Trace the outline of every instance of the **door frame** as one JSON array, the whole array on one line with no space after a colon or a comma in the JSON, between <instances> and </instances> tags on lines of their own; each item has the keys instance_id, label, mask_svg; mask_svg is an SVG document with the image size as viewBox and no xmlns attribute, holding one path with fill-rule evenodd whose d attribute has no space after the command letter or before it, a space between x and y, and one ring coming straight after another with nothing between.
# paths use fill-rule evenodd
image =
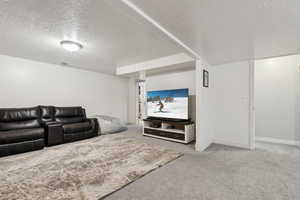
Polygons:
<instances>
[{"instance_id":1,"label":"door frame","mask_svg":"<svg viewBox=\"0 0 300 200\"><path fill-rule=\"evenodd\" d=\"M249 63L249 147L251 150L255 149L255 60L250 60Z\"/></svg>"}]
</instances>

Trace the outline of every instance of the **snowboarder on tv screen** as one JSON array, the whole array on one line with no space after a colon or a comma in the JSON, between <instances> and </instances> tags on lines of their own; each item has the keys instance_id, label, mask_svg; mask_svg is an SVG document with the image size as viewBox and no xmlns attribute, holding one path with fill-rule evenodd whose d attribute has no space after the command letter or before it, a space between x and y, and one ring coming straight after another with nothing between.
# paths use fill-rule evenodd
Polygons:
<instances>
[{"instance_id":1,"label":"snowboarder on tv screen","mask_svg":"<svg viewBox=\"0 0 300 200\"><path fill-rule=\"evenodd\" d=\"M164 107L164 105L160 99L159 102L157 105L160 106L159 109L160 112L164 112L162 110Z\"/></svg>"}]
</instances>

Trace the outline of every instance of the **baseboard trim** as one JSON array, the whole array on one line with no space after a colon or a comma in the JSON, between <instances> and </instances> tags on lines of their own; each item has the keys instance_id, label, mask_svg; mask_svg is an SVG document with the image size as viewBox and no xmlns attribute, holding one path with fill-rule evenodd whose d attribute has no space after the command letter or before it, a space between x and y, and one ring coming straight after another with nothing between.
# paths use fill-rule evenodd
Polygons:
<instances>
[{"instance_id":1,"label":"baseboard trim","mask_svg":"<svg viewBox=\"0 0 300 200\"><path fill-rule=\"evenodd\" d=\"M286 140L273 138L267 137L255 137L255 141L269 143L280 144L289 145L296 146L300 146L300 141L290 140Z\"/></svg>"},{"instance_id":2,"label":"baseboard trim","mask_svg":"<svg viewBox=\"0 0 300 200\"><path fill-rule=\"evenodd\" d=\"M216 144L220 144L222 145L236 147L246 149L251 150L250 146L246 144L236 143L229 142L221 140L213 140L213 143Z\"/></svg>"},{"instance_id":3,"label":"baseboard trim","mask_svg":"<svg viewBox=\"0 0 300 200\"><path fill-rule=\"evenodd\" d=\"M211 142L207 145L203 147L204 146L199 145L196 141L195 147L196 151L202 152L206 150L209 146L213 144L213 142Z\"/></svg>"}]
</instances>

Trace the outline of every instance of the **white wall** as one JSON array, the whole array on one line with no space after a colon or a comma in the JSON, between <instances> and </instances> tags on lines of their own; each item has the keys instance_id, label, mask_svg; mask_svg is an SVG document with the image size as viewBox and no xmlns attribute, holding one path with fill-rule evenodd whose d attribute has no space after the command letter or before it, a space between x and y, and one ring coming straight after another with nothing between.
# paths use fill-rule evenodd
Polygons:
<instances>
[{"instance_id":1,"label":"white wall","mask_svg":"<svg viewBox=\"0 0 300 200\"><path fill-rule=\"evenodd\" d=\"M214 135L214 131L213 126L214 128L213 109L213 87L212 83L211 78L213 74L211 67L206 61L202 60L196 60L196 71L195 75L196 81L196 120L196 151L203 151L213 143ZM203 87L203 68L209 72L209 87Z\"/></svg>"},{"instance_id":2,"label":"white wall","mask_svg":"<svg viewBox=\"0 0 300 200\"><path fill-rule=\"evenodd\" d=\"M128 80L113 76L55 65L38 62L22 59L0 55L0 107L23 107L41 105L74 106L80 105L86 108L88 115L97 114L103 114L118 117L127 122Z\"/></svg>"},{"instance_id":3,"label":"white wall","mask_svg":"<svg viewBox=\"0 0 300 200\"><path fill-rule=\"evenodd\" d=\"M148 91L155 90L177 89L184 88L189 88L189 94L191 95L195 95L195 69L191 71L175 72L164 74L157 75L153 76L147 76L146 79L147 83L146 87Z\"/></svg>"},{"instance_id":4,"label":"white wall","mask_svg":"<svg viewBox=\"0 0 300 200\"><path fill-rule=\"evenodd\" d=\"M128 98L129 96L128 103L128 122L132 124L136 124L137 120L137 100L138 96L137 95L136 80L137 78L135 77L131 77L128 83L129 91Z\"/></svg>"},{"instance_id":5,"label":"white wall","mask_svg":"<svg viewBox=\"0 0 300 200\"><path fill-rule=\"evenodd\" d=\"M250 71L251 63L247 61L246 62L230 63L211 67L211 76L212 92L211 105L213 110L214 136L214 142L229 145L247 148L250 148L250 99Z\"/></svg>"},{"instance_id":6,"label":"white wall","mask_svg":"<svg viewBox=\"0 0 300 200\"><path fill-rule=\"evenodd\" d=\"M205 150L213 141L213 130L214 132L213 125L212 94L212 85L208 88L203 88L202 77L202 70L205 69L210 71L210 66L205 61L201 60L196 62L196 70L181 72L175 72L166 74L162 74L153 76L147 76L146 81L146 87L148 91L155 90L173 89L184 88L189 88L190 98L190 111L192 118L195 122L196 128L196 150L201 151ZM132 112L130 116L135 116Z\"/></svg>"},{"instance_id":7,"label":"white wall","mask_svg":"<svg viewBox=\"0 0 300 200\"><path fill-rule=\"evenodd\" d=\"M195 104L193 110L196 117L196 150L201 151L205 150L212 142L228 145L246 148L251 148L252 143L251 122L251 108L250 101L253 84L253 80L251 79L253 63L252 61L239 62L215 66L211 66L206 62L202 60L196 60L196 70L192 71L164 74L147 77L146 86L148 90L171 89L180 88L189 88L191 94L196 96ZM203 69L209 70L209 88L203 87Z\"/></svg>"},{"instance_id":8,"label":"white wall","mask_svg":"<svg viewBox=\"0 0 300 200\"><path fill-rule=\"evenodd\" d=\"M146 79L146 90L149 91L158 90L177 89L188 88L190 97L189 100L189 112L190 116L194 122L196 119L196 100L195 93L196 95L195 86L195 70L190 71L172 72L166 74L162 74L151 76L147 76Z\"/></svg>"},{"instance_id":9,"label":"white wall","mask_svg":"<svg viewBox=\"0 0 300 200\"><path fill-rule=\"evenodd\" d=\"M261 60L257 60L255 63L255 97L256 119L256 137L265 137L269 138L294 141L296 140L300 140L300 129L299 125L300 115L300 97L299 93L300 89L300 55L293 55L295 56L290 56Z\"/></svg>"}]
</instances>

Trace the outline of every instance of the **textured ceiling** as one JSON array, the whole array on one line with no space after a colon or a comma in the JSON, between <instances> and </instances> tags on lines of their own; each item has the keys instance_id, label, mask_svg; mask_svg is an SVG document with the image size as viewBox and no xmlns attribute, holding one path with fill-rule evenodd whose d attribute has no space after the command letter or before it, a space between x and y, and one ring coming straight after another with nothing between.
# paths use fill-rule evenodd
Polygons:
<instances>
[{"instance_id":1,"label":"textured ceiling","mask_svg":"<svg viewBox=\"0 0 300 200\"><path fill-rule=\"evenodd\" d=\"M118 0L0 0L0 37L1 41L0 50L0 54L8 55L56 64L67 63L71 66L110 74L114 74L117 66L131 64L159 57L166 56L182 52L182 50L151 25L145 22L130 9ZM79 41L84 47L81 51L74 53L64 51L58 43L63 39Z\"/></svg>"},{"instance_id":2,"label":"textured ceiling","mask_svg":"<svg viewBox=\"0 0 300 200\"><path fill-rule=\"evenodd\" d=\"M283 55L300 53L300 0L162 0L133 0L131 1L171 32L188 45L199 54L206 58L210 64L219 64L255 58L273 57Z\"/></svg>"},{"instance_id":3,"label":"textured ceiling","mask_svg":"<svg viewBox=\"0 0 300 200\"><path fill-rule=\"evenodd\" d=\"M0 54L8 55L57 64L64 62L72 66L105 73L114 74L116 67L174 54L184 51L158 30L144 20L119 0L0 0ZM172 33L198 53L206 58L210 64L219 64L255 58L261 58L300 53L300 0L162 0L131 0L138 6ZM63 39L74 40L81 43L85 46L81 51L74 53L64 51L58 43Z\"/></svg>"}]
</instances>

